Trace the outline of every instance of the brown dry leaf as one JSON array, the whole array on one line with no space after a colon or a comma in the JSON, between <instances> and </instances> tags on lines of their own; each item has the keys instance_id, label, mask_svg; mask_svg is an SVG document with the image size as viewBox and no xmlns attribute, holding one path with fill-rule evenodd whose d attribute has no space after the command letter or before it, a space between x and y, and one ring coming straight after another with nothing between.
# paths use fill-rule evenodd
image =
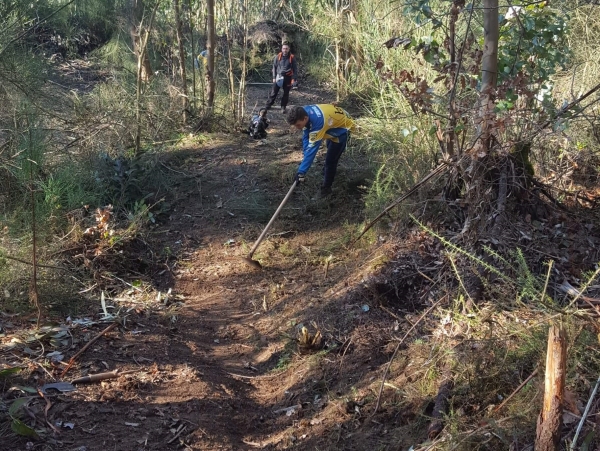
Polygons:
<instances>
[{"instance_id":1,"label":"brown dry leaf","mask_svg":"<svg viewBox=\"0 0 600 451\"><path fill-rule=\"evenodd\" d=\"M112 205L109 205L103 209L99 208L96 211L95 217L97 224L97 230L106 230L108 227L108 223L112 215L112 209L113 209Z\"/></svg>"},{"instance_id":2,"label":"brown dry leaf","mask_svg":"<svg viewBox=\"0 0 600 451\"><path fill-rule=\"evenodd\" d=\"M564 411L562 417L563 424L568 425L579 421L579 417L571 413L572 412Z\"/></svg>"},{"instance_id":3,"label":"brown dry leaf","mask_svg":"<svg viewBox=\"0 0 600 451\"><path fill-rule=\"evenodd\" d=\"M563 398L563 407L570 412L576 415L580 415L581 413L577 406L577 395L573 392L572 392L565 388Z\"/></svg>"}]
</instances>

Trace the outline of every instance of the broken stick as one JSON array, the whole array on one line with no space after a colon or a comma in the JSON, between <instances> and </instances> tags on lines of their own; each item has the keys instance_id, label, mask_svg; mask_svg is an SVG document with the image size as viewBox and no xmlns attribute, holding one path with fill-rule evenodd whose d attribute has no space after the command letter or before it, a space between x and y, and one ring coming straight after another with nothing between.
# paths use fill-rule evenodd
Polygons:
<instances>
[{"instance_id":1,"label":"broken stick","mask_svg":"<svg viewBox=\"0 0 600 451\"><path fill-rule=\"evenodd\" d=\"M117 378L122 375L136 373L141 370L133 370L125 371L113 370L115 371L93 374L78 378L71 381L71 384L88 383L100 381L110 379Z\"/></svg>"},{"instance_id":2,"label":"broken stick","mask_svg":"<svg viewBox=\"0 0 600 451\"><path fill-rule=\"evenodd\" d=\"M497 406L493 411L494 413L498 412L503 406L527 384L538 372L538 368L537 368L510 394L499 406Z\"/></svg>"},{"instance_id":3,"label":"broken stick","mask_svg":"<svg viewBox=\"0 0 600 451\"><path fill-rule=\"evenodd\" d=\"M563 329L560 325L552 325L549 331L546 361L545 390L542 410L539 416L537 424L535 447L535 451L557 451L559 448L560 434L562 423L562 409L566 372L566 335Z\"/></svg>"},{"instance_id":4,"label":"broken stick","mask_svg":"<svg viewBox=\"0 0 600 451\"><path fill-rule=\"evenodd\" d=\"M120 323L114 322L107 327L91 340L79 351L70 359L65 369L61 373L60 377L63 378L68 371L75 362L78 357L86 350L96 341L102 336L108 332L116 327Z\"/></svg>"}]
</instances>

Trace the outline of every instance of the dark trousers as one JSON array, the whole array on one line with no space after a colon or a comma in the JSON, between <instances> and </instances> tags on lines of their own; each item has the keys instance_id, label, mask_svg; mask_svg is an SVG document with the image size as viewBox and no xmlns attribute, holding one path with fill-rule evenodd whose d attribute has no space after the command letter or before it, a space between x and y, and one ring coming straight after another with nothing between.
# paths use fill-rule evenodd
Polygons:
<instances>
[{"instance_id":1,"label":"dark trousers","mask_svg":"<svg viewBox=\"0 0 600 451\"><path fill-rule=\"evenodd\" d=\"M324 167L323 168L323 187L331 187L333 183L337 170L337 168L340 157L346 148L348 134L346 133L338 138L339 142L334 142L330 140L327 140L327 150Z\"/></svg>"},{"instance_id":2,"label":"dark trousers","mask_svg":"<svg viewBox=\"0 0 600 451\"><path fill-rule=\"evenodd\" d=\"M284 108L287 106L289 98L289 93L291 89L291 77L285 75L283 83L283 94L281 100L281 107ZM275 81L272 85L271 91L265 106L268 110L273 105L279 92L280 88Z\"/></svg>"}]
</instances>

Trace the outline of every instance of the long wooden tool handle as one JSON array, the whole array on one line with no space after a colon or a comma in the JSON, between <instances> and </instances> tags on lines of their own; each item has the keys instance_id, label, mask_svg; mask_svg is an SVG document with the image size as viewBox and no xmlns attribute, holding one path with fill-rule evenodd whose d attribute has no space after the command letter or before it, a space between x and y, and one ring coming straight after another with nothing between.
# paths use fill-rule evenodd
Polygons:
<instances>
[{"instance_id":1,"label":"long wooden tool handle","mask_svg":"<svg viewBox=\"0 0 600 451\"><path fill-rule=\"evenodd\" d=\"M440 174L447 169L446 163L442 163L421 180L412 187L403 195L397 199L388 206L373 220L366 226L358 237L352 241L351 245L353 245L376 223L392 209L400 203L411 195L428 180L436 175Z\"/></svg>"},{"instance_id":2,"label":"long wooden tool handle","mask_svg":"<svg viewBox=\"0 0 600 451\"><path fill-rule=\"evenodd\" d=\"M286 195L281 203L268 223L258 238L252 248L248 256L250 259L264 238L273 223L276 219L288 200L297 185L297 181L294 182Z\"/></svg>"}]
</instances>

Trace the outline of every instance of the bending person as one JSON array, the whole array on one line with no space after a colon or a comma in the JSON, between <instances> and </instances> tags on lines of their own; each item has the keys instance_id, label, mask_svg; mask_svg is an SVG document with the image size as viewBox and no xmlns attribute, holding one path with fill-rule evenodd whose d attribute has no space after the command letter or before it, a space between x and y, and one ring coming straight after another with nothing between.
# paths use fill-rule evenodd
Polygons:
<instances>
[{"instance_id":1,"label":"bending person","mask_svg":"<svg viewBox=\"0 0 600 451\"><path fill-rule=\"evenodd\" d=\"M339 160L346 147L350 132L354 130L355 125L354 121L346 111L339 107L329 104L312 105L291 107L286 116L287 122L303 132L302 142L303 146L303 159L299 167L295 178L297 182L302 183L306 174L311 166L323 140L327 142L327 150L323 172L323 181L321 187L321 197L325 197L332 193L332 186L336 173Z\"/></svg>"}]
</instances>

